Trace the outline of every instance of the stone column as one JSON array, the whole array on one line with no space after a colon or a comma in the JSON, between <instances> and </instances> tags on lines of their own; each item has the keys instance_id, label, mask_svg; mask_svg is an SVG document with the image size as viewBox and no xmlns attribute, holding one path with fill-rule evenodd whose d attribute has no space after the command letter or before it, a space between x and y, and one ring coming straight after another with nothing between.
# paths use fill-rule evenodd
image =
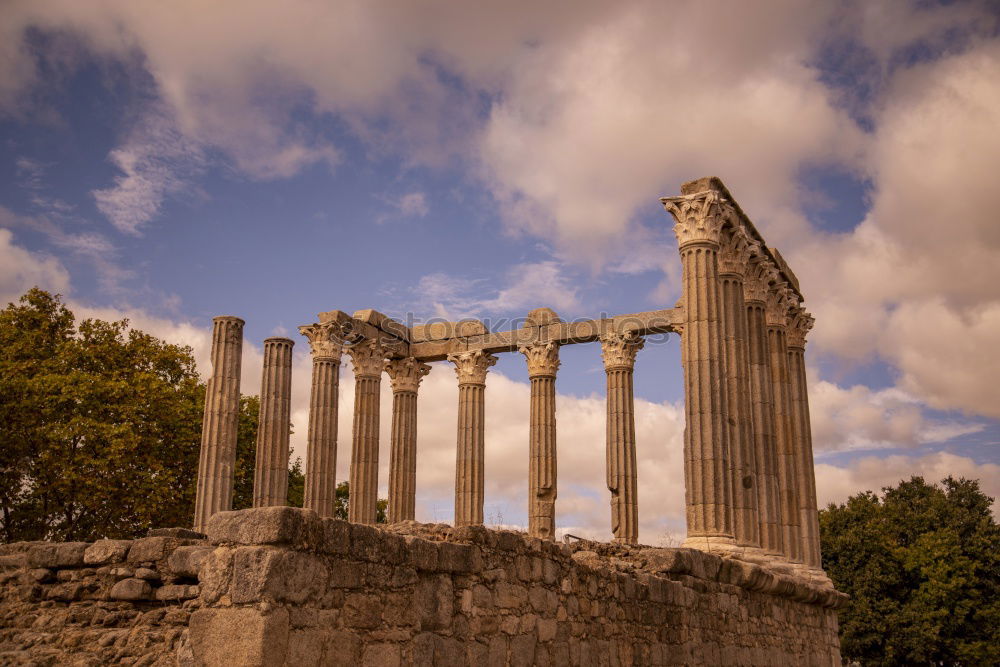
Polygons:
<instances>
[{"instance_id":1,"label":"stone column","mask_svg":"<svg viewBox=\"0 0 1000 667\"><path fill-rule=\"evenodd\" d=\"M352 359L355 377L355 400L353 422L352 455L349 480L350 498L348 511L349 519L352 523L376 524L378 480L380 384L386 351L378 340L363 340L346 348Z\"/></svg>"},{"instance_id":2,"label":"stone column","mask_svg":"<svg viewBox=\"0 0 1000 667\"><path fill-rule=\"evenodd\" d=\"M684 454L687 521L687 537L683 546L705 550L731 550L736 547L732 525L732 497L729 458L729 416L718 268L721 229L725 221L735 215L730 203L716 190L664 199L663 204L676 220L674 231L678 239L682 264L683 314L681 348L685 382L686 421Z\"/></svg>"},{"instance_id":3,"label":"stone column","mask_svg":"<svg viewBox=\"0 0 1000 667\"><path fill-rule=\"evenodd\" d=\"M459 385L459 398L457 432L455 509L454 524L458 526L483 523L484 486L485 381L489 368L496 364L497 357L479 350L448 355L448 361L454 363Z\"/></svg>"},{"instance_id":4,"label":"stone column","mask_svg":"<svg viewBox=\"0 0 1000 667\"><path fill-rule=\"evenodd\" d=\"M555 383L556 375L559 366L558 345L553 342L535 344L518 349L526 357L531 387L529 433L529 535L545 539L555 539L555 503L557 495L557 469Z\"/></svg>"},{"instance_id":5,"label":"stone column","mask_svg":"<svg viewBox=\"0 0 1000 667\"><path fill-rule=\"evenodd\" d=\"M748 315L744 297L744 277L748 267L752 242L741 227L735 228L730 227L724 233L719 256L719 263L723 329L725 340L727 398L730 412L730 473L733 498L733 527L736 545L754 550L760 548L759 518L757 490L757 472L754 455L748 339Z\"/></svg>"},{"instance_id":6,"label":"stone column","mask_svg":"<svg viewBox=\"0 0 1000 667\"><path fill-rule=\"evenodd\" d=\"M636 447L633 393L633 373L636 354L644 345L642 338L632 333L621 334L612 332L601 337L602 353L607 379L607 410L606 443L607 486L611 493L612 532L616 541L633 544L638 541L638 521Z\"/></svg>"},{"instance_id":7,"label":"stone column","mask_svg":"<svg viewBox=\"0 0 1000 667\"><path fill-rule=\"evenodd\" d=\"M793 305L794 298L790 289L783 282L777 282L768 292L766 306L768 348L774 405L773 409L777 458L778 495L781 509L781 526L783 553L786 559L793 563L800 563L802 559L796 454L791 419L791 401L788 365L787 334L788 314Z\"/></svg>"},{"instance_id":8,"label":"stone column","mask_svg":"<svg viewBox=\"0 0 1000 667\"><path fill-rule=\"evenodd\" d=\"M214 318L211 354L212 375L207 384L205 398L202 435L197 483L195 512L193 525L195 530L202 532L213 514L231 509L233 489L240 397L240 380L244 321L238 317L222 316Z\"/></svg>"},{"instance_id":9,"label":"stone column","mask_svg":"<svg viewBox=\"0 0 1000 667\"><path fill-rule=\"evenodd\" d=\"M753 452L758 481L757 489L760 539L762 548L768 555L779 556L783 554L781 526L781 508L778 491L778 460L775 437L774 418L774 396L771 378L766 319L766 299L771 271L768 259L758 253L748 270L744 285L744 295L747 312L748 353L750 374L750 390L753 431Z\"/></svg>"},{"instance_id":10,"label":"stone column","mask_svg":"<svg viewBox=\"0 0 1000 667\"><path fill-rule=\"evenodd\" d=\"M338 411L339 369L342 353L342 347L339 342L339 329L331 323L306 325L299 328L300 333L309 339L312 356L312 378L307 444L304 497L304 508L313 510L323 517L333 517L335 505Z\"/></svg>"},{"instance_id":11,"label":"stone column","mask_svg":"<svg viewBox=\"0 0 1000 667\"><path fill-rule=\"evenodd\" d=\"M411 357L385 361L384 369L389 376L393 392L393 405L389 481L388 512L388 523L415 519L416 467L417 406L417 393L421 379L431 371L430 366Z\"/></svg>"},{"instance_id":12,"label":"stone column","mask_svg":"<svg viewBox=\"0 0 1000 667\"><path fill-rule=\"evenodd\" d=\"M798 465L797 475L799 500L799 509L802 537L802 557L804 565L819 579L826 580L826 576L822 569L814 466L806 372L804 360L806 334L813 327L814 319L802 309L798 309L788 330L788 356L792 413L791 418L794 444L797 454L796 461Z\"/></svg>"},{"instance_id":13,"label":"stone column","mask_svg":"<svg viewBox=\"0 0 1000 667\"><path fill-rule=\"evenodd\" d=\"M265 339L260 400L260 407L256 447L253 506L260 507L287 505L288 465L289 451L292 356L293 341L287 338L277 337Z\"/></svg>"}]
</instances>

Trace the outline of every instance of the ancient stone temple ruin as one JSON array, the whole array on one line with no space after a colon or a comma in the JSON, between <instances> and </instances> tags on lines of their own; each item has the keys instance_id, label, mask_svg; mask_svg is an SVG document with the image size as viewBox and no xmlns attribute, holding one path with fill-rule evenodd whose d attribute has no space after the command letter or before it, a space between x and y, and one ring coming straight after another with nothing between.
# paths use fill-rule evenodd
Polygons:
<instances>
[{"instance_id":1,"label":"ancient stone temple ruin","mask_svg":"<svg viewBox=\"0 0 1000 667\"><path fill-rule=\"evenodd\" d=\"M99 542L62 553L7 549L8 571L47 571L37 583L84 580L88 594L41 593L71 608L90 600L122 605L141 615L166 606L177 612L171 632L148 629L144 641L152 659L194 664L840 664L835 610L844 600L822 571L804 353L806 336L813 323L792 270L763 238L718 178L706 178L683 184L680 195L660 200L672 218L682 264L682 298L673 308L565 323L549 308L533 309L518 329L490 332L481 321L441 322L407 327L373 310L324 312L299 330L309 343L313 361L303 510L285 508L293 340L273 337L265 341L253 509L232 513L243 321L229 316L214 319L211 377L207 389L193 531L170 530L111 549ZM685 484L687 536L681 549L639 546L633 370L646 336L669 333L680 335L686 410L684 469L663 484ZM558 491L556 389L562 345L599 343L607 378L606 480L610 509L609 542L556 541ZM489 371L503 352L524 355L530 383L528 534L483 528L485 419ZM453 365L458 385L454 524L414 522L420 381L439 360ZM350 450L349 522L333 520L338 434L338 372L345 352L354 370L355 390ZM389 445L388 526L376 529L379 449ZM380 386L384 373L392 387L391 442L379 442Z\"/></svg>"}]
</instances>

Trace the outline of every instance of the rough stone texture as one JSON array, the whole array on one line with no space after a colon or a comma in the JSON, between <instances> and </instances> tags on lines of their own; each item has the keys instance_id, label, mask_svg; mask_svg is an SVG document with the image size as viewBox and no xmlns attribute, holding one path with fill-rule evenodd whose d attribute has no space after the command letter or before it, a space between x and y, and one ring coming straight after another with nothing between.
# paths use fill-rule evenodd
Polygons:
<instances>
[{"instance_id":1,"label":"rough stone texture","mask_svg":"<svg viewBox=\"0 0 1000 667\"><path fill-rule=\"evenodd\" d=\"M232 505L240 392L240 375L244 321L238 317L223 316L214 318L213 338L211 355L212 375L206 386L205 404L197 486L194 528L200 532L214 513L230 509Z\"/></svg>"},{"instance_id":2,"label":"rough stone texture","mask_svg":"<svg viewBox=\"0 0 1000 667\"><path fill-rule=\"evenodd\" d=\"M182 546L192 540L176 537L170 528L165 534L137 540L100 540L94 543L17 543L0 545L0 665L88 665L121 664L170 666L195 663L178 660L190 652L187 640L189 615L200 606L197 570L180 572L167 564L176 562L175 553L187 554L185 561L190 564L192 552L211 552L214 548L204 542ZM138 567L126 558L137 544L136 553L153 567ZM43 562L49 565L43 568L30 565ZM190 530L181 535L198 535Z\"/></svg>"},{"instance_id":3,"label":"rough stone texture","mask_svg":"<svg viewBox=\"0 0 1000 667\"><path fill-rule=\"evenodd\" d=\"M752 664L840 665L835 607L843 602L842 594L773 572L762 566L689 549L666 549L586 542L569 545L474 525L460 527L402 522L385 529L349 524L288 507L228 513L245 527L237 533L256 536L252 543L231 541L230 522L217 521L209 528L210 537L219 544L202 570L201 608L192 619L190 648L194 658L208 664L296 664L473 664Z\"/></svg>"}]
</instances>

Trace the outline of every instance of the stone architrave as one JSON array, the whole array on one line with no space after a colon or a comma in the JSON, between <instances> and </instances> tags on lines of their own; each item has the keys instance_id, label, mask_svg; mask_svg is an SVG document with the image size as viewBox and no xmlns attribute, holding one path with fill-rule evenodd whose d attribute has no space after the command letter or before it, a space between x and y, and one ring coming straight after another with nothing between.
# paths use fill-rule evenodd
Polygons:
<instances>
[{"instance_id":1,"label":"stone architrave","mask_svg":"<svg viewBox=\"0 0 1000 667\"><path fill-rule=\"evenodd\" d=\"M724 231L719 258L720 284L723 329L725 340L727 397L730 413L730 472L733 500L733 529L737 546L755 549L760 548L757 477L754 453L753 422L751 404L749 352L748 345L748 315L744 297L744 282L754 241L748 238L743 227L727 227Z\"/></svg>"},{"instance_id":2,"label":"stone architrave","mask_svg":"<svg viewBox=\"0 0 1000 667\"><path fill-rule=\"evenodd\" d=\"M799 504L802 541L802 559L804 564L819 580L827 580L822 568L820 547L817 500L805 362L804 358L806 337L814 322L812 316L800 307L794 313L788 329L788 352L793 440L798 456L796 457Z\"/></svg>"},{"instance_id":3,"label":"stone architrave","mask_svg":"<svg viewBox=\"0 0 1000 667\"><path fill-rule=\"evenodd\" d=\"M607 380L606 464L607 476L607 486L611 494L611 515L612 532L616 541L634 545L638 540L638 512L636 446L633 388L633 374L636 354L644 345L643 339L635 334L611 332L601 337L602 354Z\"/></svg>"},{"instance_id":4,"label":"stone architrave","mask_svg":"<svg viewBox=\"0 0 1000 667\"><path fill-rule=\"evenodd\" d=\"M766 315L766 300L773 269L769 260L758 250L751 263L744 281L744 298L747 312L748 356L750 375L750 399L753 429L753 451L758 481L757 488L760 542L765 553L772 556L783 556L781 507L778 489L778 459L775 436L774 413L774 394L771 372Z\"/></svg>"},{"instance_id":5,"label":"stone architrave","mask_svg":"<svg viewBox=\"0 0 1000 667\"><path fill-rule=\"evenodd\" d=\"M291 423L290 418L293 340L281 337L265 338L255 467L253 507L287 505L289 443Z\"/></svg>"},{"instance_id":6,"label":"stone architrave","mask_svg":"<svg viewBox=\"0 0 1000 667\"><path fill-rule=\"evenodd\" d=\"M384 368L389 377L393 392L393 402L389 480L388 514L387 518L389 523L415 519L416 471L417 404L417 393L421 381L431 370L430 366L409 357L385 361Z\"/></svg>"},{"instance_id":7,"label":"stone architrave","mask_svg":"<svg viewBox=\"0 0 1000 667\"><path fill-rule=\"evenodd\" d=\"M794 293L780 279L767 291L766 310L770 370L774 400L773 407L777 461L778 494L781 510L781 520L783 555L790 563L802 563L802 551L797 454L795 446L791 411L792 407L788 363L787 333L790 311L796 304Z\"/></svg>"},{"instance_id":8,"label":"stone architrave","mask_svg":"<svg viewBox=\"0 0 1000 667\"><path fill-rule=\"evenodd\" d=\"M244 321L238 317L221 316L213 319L213 333L211 353L212 373L206 388L202 435L196 493L196 502L193 526L199 532L203 531L212 515L218 512L230 510L232 505L240 395L240 379Z\"/></svg>"},{"instance_id":9,"label":"stone architrave","mask_svg":"<svg viewBox=\"0 0 1000 667\"><path fill-rule=\"evenodd\" d=\"M379 453L379 420L381 376L387 351L380 341L373 339L364 339L345 348L351 358L355 377L355 399L353 421L352 454L349 483L350 495L348 510L349 521L355 523L376 524L377 512L378 463Z\"/></svg>"},{"instance_id":10,"label":"stone architrave","mask_svg":"<svg viewBox=\"0 0 1000 667\"><path fill-rule=\"evenodd\" d=\"M457 432L455 501L455 526L482 524L484 499L485 383L489 368L496 364L497 357L479 350L448 355L448 360L454 364L459 384L459 398Z\"/></svg>"},{"instance_id":11,"label":"stone architrave","mask_svg":"<svg viewBox=\"0 0 1000 667\"><path fill-rule=\"evenodd\" d=\"M339 370L342 354L339 326L333 323L305 325L299 328L300 333L308 338L312 355L312 377L307 445L304 498L304 508L313 510L323 517L333 517L335 508L338 414Z\"/></svg>"},{"instance_id":12,"label":"stone architrave","mask_svg":"<svg viewBox=\"0 0 1000 667\"><path fill-rule=\"evenodd\" d=\"M526 357L531 387L529 434L529 501L528 514L530 535L545 539L555 539L555 503L557 496L557 467L555 386L556 374L560 363L558 356L559 346L551 341L522 347L518 349Z\"/></svg>"},{"instance_id":13,"label":"stone architrave","mask_svg":"<svg viewBox=\"0 0 1000 667\"><path fill-rule=\"evenodd\" d=\"M685 383L686 422L684 446L687 536L683 546L710 551L730 551L736 547L733 530L729 429L729 417L718 259L722 226L736 215L732 205L718 190L708 190L700 193L663 199L663 204L676 220L674 231L678 240L682 265L683 316L681 346Z\"/></svg>"}]
</instances>

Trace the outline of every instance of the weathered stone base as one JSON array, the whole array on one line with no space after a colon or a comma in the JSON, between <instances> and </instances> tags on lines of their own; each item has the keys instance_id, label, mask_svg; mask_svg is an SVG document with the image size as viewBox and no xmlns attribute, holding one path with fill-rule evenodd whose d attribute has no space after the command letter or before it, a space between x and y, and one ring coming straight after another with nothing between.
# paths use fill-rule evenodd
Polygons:
<instances>
[{"instance_id":1,"label":"weathered stone base","mask_svg":"<svg viewBox=\"0 0 1000 667\"><path fill-rule=\"evenodd\" d=\"M746 562L687 549L661 549L583 541L567 546L506 531L407 522L384 529L319 518L313 511L274 507L216 514L207 527L211 551L201 542L159 550L155 559L131 555L139 541L103 571L90 567L83 557L100 545L6 545L0 615L0 663L95 663L245 665L582 665L651 664L840 665L835 608L845 600L841 593ZM62 600L53 583L32 583L39 566L52 572L56 582L78 572L87 592ZM137 581L137 570L147 563L161 576L157 587L136 587L141 599L122 599L121 582ZM79 550L81 554L47 567L39 565L43 549ZM175 586L191 586L196 569L198 598L175 600L160 591ZM101 624L109 604L121 615L108 627ZM31 627L44 617L44 633Z\"/></svg>"}]
</instances>

